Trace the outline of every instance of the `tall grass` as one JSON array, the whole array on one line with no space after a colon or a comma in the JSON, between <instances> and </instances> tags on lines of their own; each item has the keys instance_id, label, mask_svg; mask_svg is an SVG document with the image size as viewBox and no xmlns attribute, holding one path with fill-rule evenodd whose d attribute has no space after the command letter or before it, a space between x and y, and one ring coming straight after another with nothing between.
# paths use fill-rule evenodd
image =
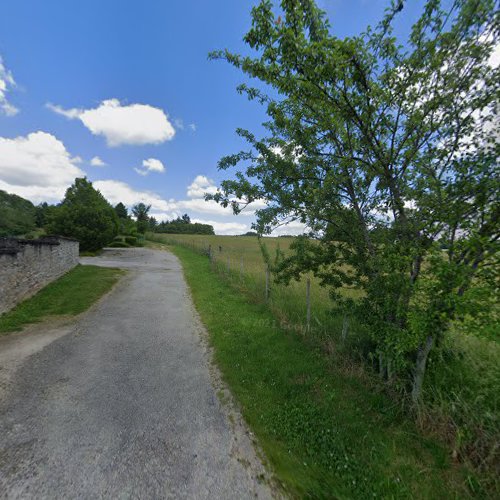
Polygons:
<instances>
[{"instance_id":1,"label":"tall grass","mask_svg":"<svg viewBox=\"0 0 500 500\"><path fill-rule=\"evenodd\" d=\"M488 324L488 335L478 335L472 323L457 323L445 344L431 355L424 388L424 406L418 417L424 431L434 433L449 444L453 459L469 462L482 473L485 487L491 491L499 491L500 437L499 409L500 387L500 345L498 341L498 327ZM342 352L349 368L366 370L375 376L368 353L371 347L369 337L360 322L354 317L346 316L335 309L327 290L312 276L305 276L300 281L292 282L287 286L274 283L271 278L268 305L280 326L307 335L329 351ZM233 236L169 235L154 234L149 237L154 241L191 248L195 252L207 254L210 247L213 270L224 276L231 286L245 294L252 301L260 303L266 300L266 264L256 237ZM272 257L278 248L286 254L293 238L265 238L264 244ZM311 279L311 326L306 325L306 279ZM341 292L355 298L357 291L343 288Z\"/></svg>"}]
</instances>

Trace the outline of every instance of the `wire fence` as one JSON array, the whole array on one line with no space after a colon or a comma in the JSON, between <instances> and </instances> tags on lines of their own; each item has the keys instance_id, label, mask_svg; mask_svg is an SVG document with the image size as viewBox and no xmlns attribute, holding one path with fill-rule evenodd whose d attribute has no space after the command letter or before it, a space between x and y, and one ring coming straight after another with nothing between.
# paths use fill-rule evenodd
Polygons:
<instances>
[{"instance_id":1,"label":"wire fence","mask_svg":"<svg viewBox=\"0 0 500 500\"><path fill-rule=\"evenodd\" d=\"M276 326L282 329L295 331L304 335L310 334L325 339L332 339L341 340L343 344L347 343L353 329L352 319L349 315L336 312L332 312L332 303L324 289L313 282L311 276L306 276L302 282L288 286L275 281L269 265L265 263L263 257L259 263L255 258L247 259L243 251L233 248L227 248L220 244L216 244L200 238L177 238L173 235L151 235L153 241L185 247L199 254L206 256L210 263L212 270L231 286L238 289L248 296L255 302L267 304L277 319Z\"/></svg>"}]
</instances>

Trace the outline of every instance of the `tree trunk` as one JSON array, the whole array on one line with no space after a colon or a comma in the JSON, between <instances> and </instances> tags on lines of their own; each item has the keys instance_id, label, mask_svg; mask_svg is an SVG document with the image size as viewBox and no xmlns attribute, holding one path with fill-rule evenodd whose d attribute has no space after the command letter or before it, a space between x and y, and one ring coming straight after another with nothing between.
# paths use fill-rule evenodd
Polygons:
<instances>
[{"instance_id":1,"label":"tree trunk","mask_svg":"<svg viewBox=\"0 0 500 500\"><path fill-rule=\"evenodd\" d=\"M426 365L429 354L432 348L434 342L434 338L432 335L428 335L426 339L425 344L421 345L418 350L415 369L413 380L412 395L412 400L414 405L417 405L420 399L421 391L423 383L425 373L426 369Z\"/></svg>"}]
</instances>

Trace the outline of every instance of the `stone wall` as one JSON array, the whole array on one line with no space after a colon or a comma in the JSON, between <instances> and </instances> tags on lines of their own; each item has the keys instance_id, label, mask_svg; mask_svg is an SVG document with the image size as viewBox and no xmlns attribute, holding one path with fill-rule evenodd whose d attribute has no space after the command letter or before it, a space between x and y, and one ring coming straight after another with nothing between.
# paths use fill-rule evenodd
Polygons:
<instances>
[{"instance_id":1,"label":"stone wall","mask_svg":"<svg viewBox=\"0 0 500 500\"><path fill-rule=\"evenodd\" d=\"M67 272L78 264L79 252L79 243L75 240L53 236L32 240L27 240L11 238L0 238L0 314L9 310L21 301L29 297L48 284Z\"/></svg>"}]
</instances>

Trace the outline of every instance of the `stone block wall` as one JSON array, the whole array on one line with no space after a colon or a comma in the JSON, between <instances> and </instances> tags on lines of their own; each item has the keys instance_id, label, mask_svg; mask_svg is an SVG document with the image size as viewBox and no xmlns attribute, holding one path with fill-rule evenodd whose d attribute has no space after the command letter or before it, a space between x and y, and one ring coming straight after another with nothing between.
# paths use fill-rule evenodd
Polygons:
<instances>
[{"instance_id":1,"label":"stone block wall","mask_svg":"<svg viewBox=\"0 0 500 500\"><path fill-rule=\"evenodd\" d=\"M27 240L12 238L0 238L0 314L9 310L23 300L33 295L42 288L67 272L78 264L79 254L79 245L78 241L66 238L52 236L33 240Z\"/></svg>"}]
</instances>

